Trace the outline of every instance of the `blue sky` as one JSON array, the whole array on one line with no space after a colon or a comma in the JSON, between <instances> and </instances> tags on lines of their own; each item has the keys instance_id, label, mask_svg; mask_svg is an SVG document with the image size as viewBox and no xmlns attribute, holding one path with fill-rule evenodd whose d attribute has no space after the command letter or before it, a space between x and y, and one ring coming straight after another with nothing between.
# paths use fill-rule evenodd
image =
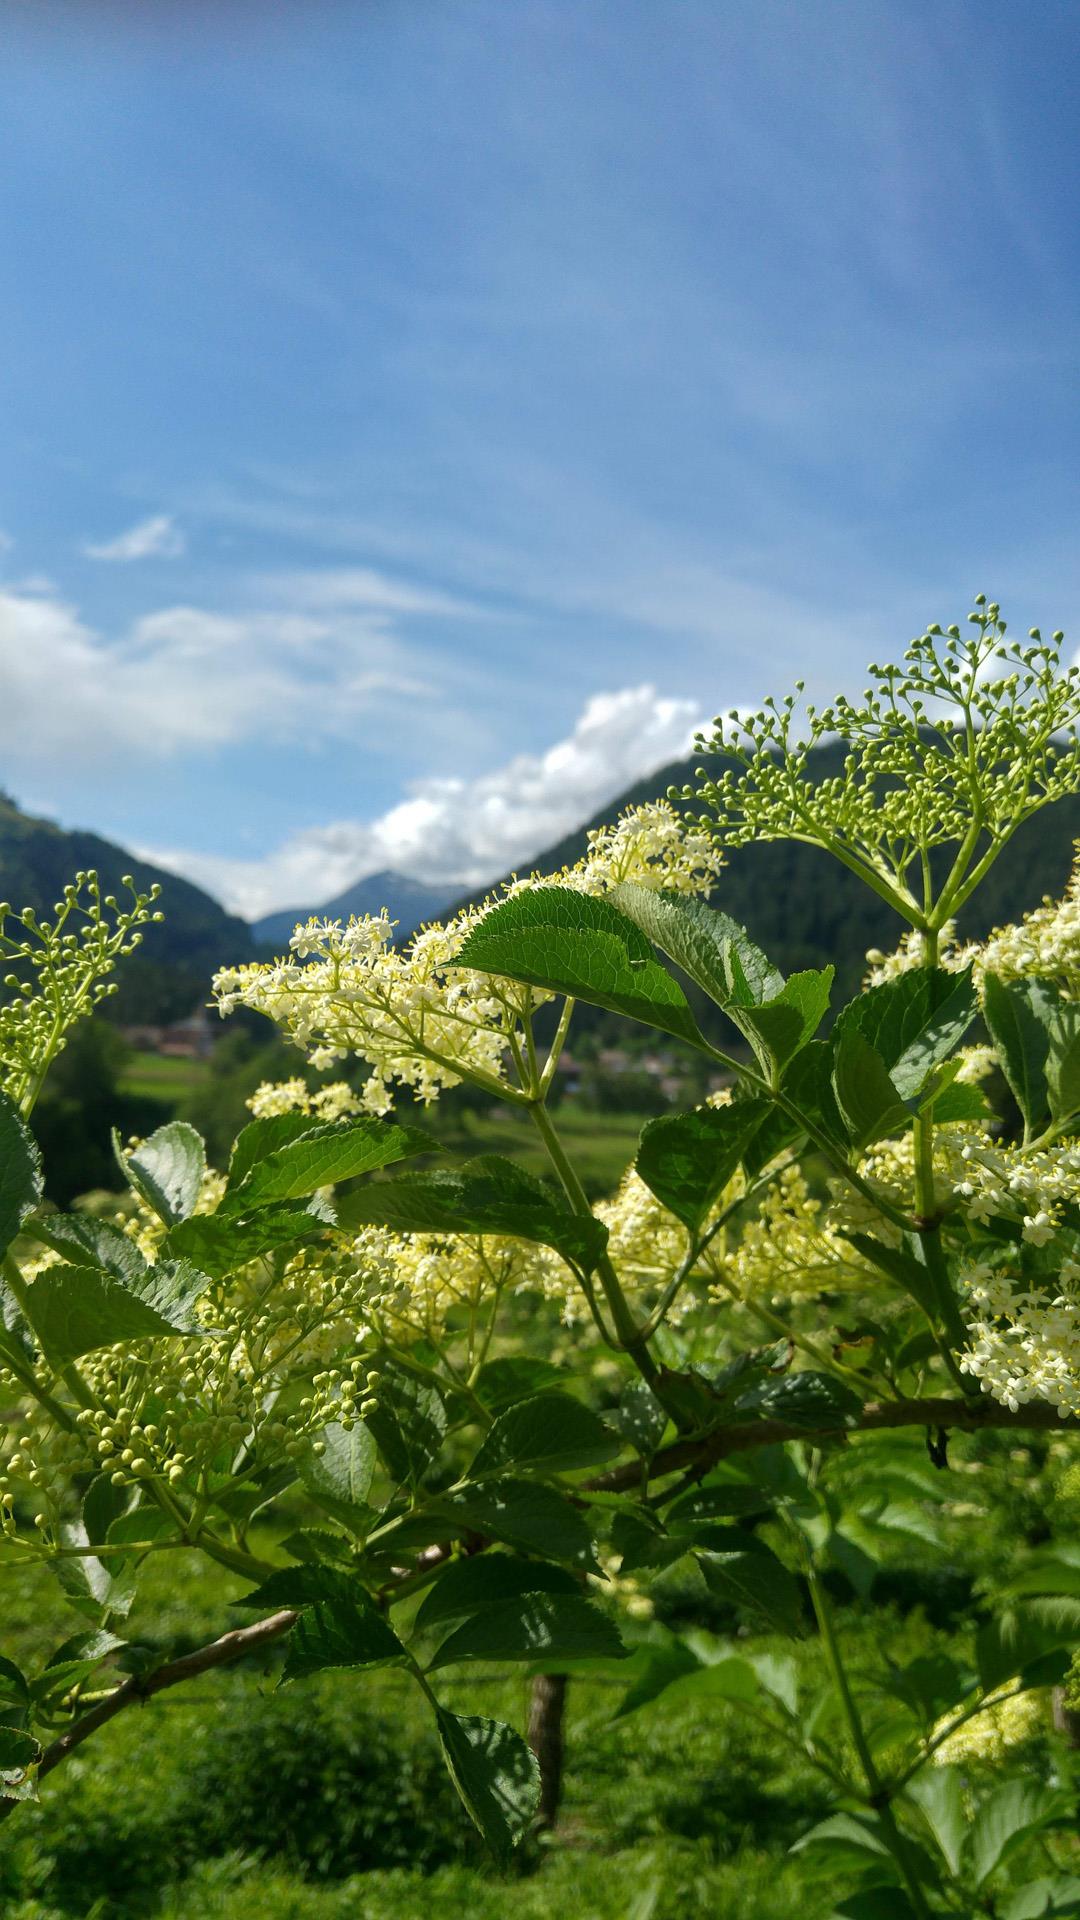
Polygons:
<instances>
[{"instance_id":1,"label":"blue sky","mask_svg":"<svg viewBox=\"0 0 1080 1920\"><path fill-rule=\"evenodd\" d=\"M1080 234L1075 102L1080 16L1074 6L801 0L404 0L135 6L39 1L7 10L0 84L0 528L0 780L26 804L153 852L249 911L319 900L376 865L473 881L523 859L687 741L695 720L805 677L817 694L861 684L862 666L934 619L961 618L977 589L1000 598L1016 624L1069 627L1077 589Z\"/></svg>"}]
</instances>

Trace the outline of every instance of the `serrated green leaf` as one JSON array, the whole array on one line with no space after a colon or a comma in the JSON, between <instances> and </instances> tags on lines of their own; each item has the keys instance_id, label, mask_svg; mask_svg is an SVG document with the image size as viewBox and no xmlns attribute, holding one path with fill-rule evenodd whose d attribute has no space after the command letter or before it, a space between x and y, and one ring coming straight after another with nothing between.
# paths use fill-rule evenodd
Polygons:
<instances>
[{"instance_id":1,"label":"serrated green leaf","mask_svg":"<svg viewBox=\"0 0 1080 1920\"><path fill-rule=\"evenodd\" d=\"M540 1562L514 1558L507 1554L489 1552L451 1561L425 1596L416 1616L415 1625L419 1632L468 1618L489 1607L532 1593L571 1595L580 1594L580 1582L564 1568Z\"/></svg>"},{"instance_id":2,"label":"serrated green leaf","mask_svg":"<svg viewBox=\"0 0 1080 1920\"><path fill-rule=\"evenodd\" d=\"M405 1657L405 1650L389 1621L385 1620L361 1588L352 1597L318 1601L304 1609L290 1630L281 1680L298 1680L329 1667L389 1667ZM332 1572L328 1567L303 1567L297 1572Z\"/></svg>"},{"instance_id":3,"label":"serrated green leaf","mask_svg":"<svg viewBox=\"0 0 1080 1920\"><path fill-rule=\"evenodd\" d=\"M336 1421L324 1428L318 1437L323 1452L317 1454L310 1447L299 1462L299 1476L307 1492L319 1507L349 1529L365 1533L372 1518L368 1502L377 1462L377 1449L374 1435L364 1423L356 1421L348 1431Z\"/></svg>"},{"instance_id":4,"label":"serrated green leaf","mask_svg":"<svg viewBox=\"0 0 1080 1920\"><path fill-rule=\"evenodd\" d=\"M46 1268L28 1286L28 1298L34 1324L44 1349L53 1361L62 1362L122 1341L181 1335L190 1337L202 1331L193 1313L193 1299L206 1289L206 1276L199 1275L195 1286L176 1272L150 1267L138 1293L108 1274L95 1269L61 1265Z\"/></svg>"},{"instance_id":5,"label":"serrated green leaf","mask_svg":"<svg viewBox=\"0 0 1080 1920\"><path fill-rule=\"evenodd\" d=\"M636 1172L663 1205L694 1233L701 1227L713 1205L737 1169L760 1127L771 1111L771 1103L762 1099L749 1099L721 1107L705 1106L684 1114L661 1117L648 1123L643 1130L635 1162Z\"/></svg>"},{"instance_id":6,"label":"serrated green leaf","mask_svg":"<svg viewBox=\"0 0 1080 1920\"><path fill-rule=\"evenodd\" d=\"M1052 1656L1059 1655L1064 1668L1070 1650L1080 1644L1080 1599L1063 1595L1045 1598L1036 1598L1008 1607L981 1628L976 1637L976 1659L981 1687L988 1692L1017 1675L1024 1679L1037 1672L1041 1685L1043 1664Z\"/></svg>"},{"instance_id":7,"label":"serrated green leaf","mask_svg":"<svg viewBox=\"0 0 1080 1920\"><path fill-rule=\"evenodd\" d=\"M228 1173L228 1183L232 1190L238 1189L255 1165L280 1148L310 1131L318 1124L308 1115L297 1112L287 1112L283 1114L263 1116L250 1122L240 1131L232 1148Z\"/></svg>"},{"instance_id":8,"label":"serrated green leaf","mask_svg":"<svg viewBox=\"0 0 1080 1920\"><path fill-rule=\"evenodd\" d=\"M887 1245L864 1233L849 1233L844 1236L859 1255L875 1266L906 1292L932 1320L938 1320L939 1304L934 1280L923 1259L918 1257L922 1246L914 1236L908 1250Z\"/></svg>"},{"instance_id":9,"label":"serrated green leaf","mask_svg":"<svg viewBox=\"0 0 1080 1920\"><path fill-rule=\"evenodd\" d=\"M130 1486L118 1487L113 1485L110 1473L101 1473L94 1478L83 1497L82 1518L89 1542L93 1544L102 1544L106 1541L110 1526L133 1506L138 1498L137 1489Z\"/></svg>"},{"instance_id":10,"label":"serrated green leaf","mask_svg":"<svg viewBox=\"0 0 1080 1920\"><path fill-rule=\"evenodd\" d=\"M912 1117L911 1111L901 1099L881 1056L858 1027L853 1026L834 1037L832 1083L838 1109L852 1144L858 1148L863 1148L907 1125Z\"/></svg>"},{"instance_id":11,"label":"serrated green leaf","mask_svg":"<svg viewBox=\"0 0 1080 1920\"><path fill-rule=\"evenodd\" d=\"M30 1682L30 1692L36 1707L49 1709L77 1684L81 1684L95 1673L104 1658L123 1649L126 1643L112 1632L99 1627L70 1637L55 1650L44 1670ZM102 1562L96 1562L97 1568L102 1569Z\"/></svg>"},{"instance_id":12,"label":"serrated green leaf","mask_svg":"<svg viewBox=\"0 0 1080 1920\"><path fill-rule=\"evenodd\" d=\"M1012 1891L997 1908L1002 1920L1075 1920L1080 1913L1080 1878L1070 1874L1052 1874L1041 1876Z\"/></svg>"},{"instance_id":13,"label":"serrated green leaf","mask_svg":"<svg viewBox=\"0 0 1080 1920\"><path fill-rule=\"evenodd\" d=\"M1004 1073L1029 1128L1035 1128L1048 1112L1049 1096L1046 1071L1049 1052L1049 1035L1033 1006L1028 983L1023 981L1004 982L988 972L983 978L983 999L984 1015Z\"/></svg>"},{"instance_id":14,"label":"serrated green leaf","mask_svg":"<svg viewBox=\"0 0 1080 1920\"><path fill-rule=\"evenodd\" d=\"M310 1565L280 1571L263 1584L262 1592L292 1592L301 1586L297 1577L295 1587L284 1578L306 1576L310 1584L314 1575L327 1591L329 1597L305 1604L289 1634L283 1681L288 1682L331 1667L352 1670L390 1665L405 1658L405 1650L390 1625L356 1581L335 1569ZM294 1602L272 1598L259 1603L289 1606Z\"/></svg>"},{"instance_id":15,"label":"serrated green leaf","mask_svg":"<svg viewBox=\"0 0 1080 1920\"><path fill-rule=\"evenodd\" d=\"M319 1561L305 1561L300 1563L274 1569L259 1585L230 1602L233 1607L260 1610L293 1608L297 1610L316 1605L371 1608L377 1612L357 1573Z\"/></svg>"},{"instance_id":16,"label":"serrated green leaf","mask_svg":"<svg viewBox=\"0 0 1080 1920\"><path fill-rule=\"evenodd\" d=\"M39 1743L32 1735L21 1729L6 1725L0 1725L0 1798L26 1798L22 1790L28 1773L41 1760L42 1750Z\"/></svg>"},{"instance_id":17,"label":"serrated green leaf","mask_svg":"<svg viewBox=\"0 0 1080 1920\"><path fill-rule=\"evenodd\" d=\"M507 1725L477 1716L459 1716L439 1707L437 1721L443 1753L452 1779L465 1807L497 1862L504 1865L534 1817L539 1800L540 1782L538 1762L524 1741Z\"/></svg>"},{"instance_id":18,"label":"serrated green leaf","mask_svg":"<svg viewBox=\"0 0 1080 1920\"><path fill-rule=\"evenodd\" d=\"M763 1073L775 1084L786 1066L814 1036L829 1006L834 969L831 965L822 970L813 970L791 975L779 995L759 1005L728 1007L728 1014L750 1042Z\"/></svg>"},{"instance_id":19,"label":"serrated green leaf","mask_svg":"<svg viewBox=\"0 0 1080 1920\"><path fill-rule=\"evenodd\" d=\"M281 1541L281 1549L299 1562L351 1566L353 1562L353 1543L345 1534L332 1532L328 1529L305 1527L290 1534Z\"/></svg>"},{"instance_id":20,"label":"serrated green leaf","mask_svg":"<svg viewBox=\"0 0 1080 1920\"><path fill-rule=\"evenodd\" d=\"M703 1525L764 1513L771 1503L761 1487L751 1482L727 1479L700 1484L675 1500L665 1511L666 1524L674 1531L689 1532Z\"/></svg>"},{"instance_id":21,"label":"serrated green leaf","mask_svg":"<svg viewBox=\"0 0 1080 1920\"><path fill-rule=\"evenodd\" d=\"M436 1510L451 1517L464 1530L495 1539L522 1551L584 1571L597 1571L593 1537L581 1510L545 1483L507 1478L468 1487L459 1492L439 1497Z\"/></svg>"},{"instance_id":22,"label":"serrated green leaf","mask_svg":"<svg viewBox=\"0 0 1080 1920\"><path fill-rule=\"evenodd\" d=\"M772 1629L793 1638L800 1631L801 1605L798 1586L790 1572L763 1543L747 1534L746 1545L730 1551L698 1553L697 1558L708 1587L715 1596L753 1613Z\"/></svg>"},{"instance_id":23,"label":"serrated green leaf","mask_svg":"<svg viewBox=\"0 0 1080 1920\"><path fill-rule=\"evenodd\" d=\"M699 899L644 887L628 881L612 889L607 898L712 999L726 1011L734 1005L753 1006L775 998L785 988L784 976L774 967L740 924Z\"/></svg>"},{"instance_id":24,"label":"serrated green leaf","mask_svg":"<svg viewBox=\"0 0 1080 1920\"><path fill-rule=\"evenodd\" d=\"M134 1600L135 1584L130 1561L114 1568L91 1554L81 1553L56 1558L49 1563L71 1605L86 1618L99 1627L109 1615L126 1616ZM82 1520L74 1523L64 1523L61 1527L61 1544L65 1546L90 1546Z\"/></svg>"},{"instance_id":25,"label":"serrated green leaf","mask_svg":"<svg viewBox=\"0 0 1080 1920\"><path fill-rule=\"evenodd\" d=\"M130 1153L118 1147L117 1152L122 1170L131 1185L166 1225L172 1226L192 1213L198 1201L206 1169L205 1144L193 1127L182 1121L172 1121L160 1128Z\"/></svg>"},{"instance_id":26,"label":"serrated green leaf","mask_svg":"<svg viewBox=\"0 0 1080 1920\"><path fill-rule=\"evenodd\" d=\"M0 1257L5 1253L27 1216L38 1203L43 1189L40 1155L36 1143L12 1102L4 1093L0 1092Z\"/></svg>"},{"instance_id":27,"label":"serrated green leaf","mask_svg":"<svg viewBox=\"0 0 1080 1920\"><path fill-rule=\"evenodd\" d=\"M702 1668L697 1655L683 1642L674 1639L660 1645L638 1648L626 1665L634 1670L628 1689L615 1709L612 1719L620 1719L651 1703L676 1683L700 1672Z\"/></svg>"},{"instance_id":28,"label":"serrated green leaf","mask_svg":"<svg viewBox=\"0 0 1080 1920\"><path fill-rule=\"evenodd\" d=\"M1051 1118L1059 1124L1071 1118L1080 1108L1080 1007L1074 1001L1066 1000L1052 981L1033 979L1023 982L1032 1012L1047 1035L1047 1052L1045 1067L1047 1093Z\"/></svg>"},{"instance_id":29,"label":"serrated green leaf","mask_svg":"<svg viewBox=\"0 0 1080 1920\"><path fill-rule=\"evenodd\" d=\"M0 1654L0 1704L6 1714L14 1705L20 1713L30 1704L29 1684L26 1677L13 1661Z\"/></svg>"},{"instance_id":30,"label":"serrated green leaf","mask_svg":"<svg viewBox=\"0 0 1080 1920\"><path fill-rule=\"evenodd\" d=\"M474 1393L492 1413L502 1412L508 1407L547 1389L559 1386L566 1378L564 1370L547 1361L529 1356L513 1355L486 1362L479 1372L474 1385Z\"/></svg>"},{"instance_id":31,"label":"serrated green leaf","mask_svg":"<svg viewBox=\"0 0 1080 1920\"><path fill-rule=\"evenodd\" d=\"M868 1854L889 1858L889 1848L881 1833L880 1824L876 1818L854 1814L842 1813L825 1818L797 1840L790 1849L791 1854L798 1854L810 1848L823 1848L841 1859L860 1858Z\"/></svg>"},{"instance_id":32,"label":"serrated green leaf","mask_svg":"<svg viewBox=\"0 0 1080 1920\"><path fill-rule=\"evenodd\" d=\"M62 1255L66 1265L103 1271L136 1290L148 1270L148 1263L131 1237L119 1228L86 1214L52 1214L34 1222L32 1230L34 1238Z\"/></svg>"},{"instance_id":33,"label":"serrated green leaf","mask_svg":"<svg viewBox=\"0 0 1080 1920\"><path fill-rule=\"evenodd\" d=\"M969 969L960 974L937 968L915 968L860 994L839 1014L834 1032L837 1040L852 1030L858 1029L882 1060L899 1097L904 1101L920 1096L933 1069L953 1052L967 1031L979 1008Z\"/></svg>"},{"instance_id":34,"label":"serrated green leaf","mask_svg":"<svg viewBox=\"0 0 1080 1920\"><path fill-rule=\"evenodd\" d=\"M971 1122L983 1123L992 1117L992 1111L986 1097L977 1086L964 1083L951 1083L941 1093L935 1096L930 1104L933 1118L937 1125L953 1125Z\"/></svg>"},{"instance_id":35,"label":"serrated green leaf","mask_svg":"<svg viewBox=\"0 0 1080 1920\"><path fill-rule=\"evenodd\" d=\"M175 1522L169 1514L154 1506L146 1505L136 1507L113 1520L107 1529L106 1541L109 1546L134 1546L173 1535L176 1530ZM121 1562L114 1558L110 1563L114 1568L119 1569Z\"/></svg>"},{"instance_id":36,"label":"serrated green leaf","mask_svg":"<svg viewBox=\"0 0 1080 1920\"><path fill-rule=\"evenodd\" d=\"M977 1888L983 1885L1027 1836L1042 1829L1052 1817L1068 1810L1068 1801L1059 1789L1030 1778L1013 1778L1001 1784L977 1810L970 1837L971 1874Z\"/></svg>"},{"instance_id":37,"label":"serrated green leaf","mask_svg":"<svg viewBox=\"0 0 1080 1920\"><path fill-rule=\"evenodd\" d=\"M642 1457L650 1458L660 1444L667 1426L669 1417L667 1411L644 1380L634 1379L629 1382L623 1392L618 1408L607 1414L607 1420Z\"/></svg>"},{"instance_id":38,"label":"serrated green leaf","mask_svg":"<svg viewBox=\"0 0 1080 1920\"><path fill-rule=\"evenodd\" d=\"M764 1379L736 1400L735 1410L739 1415L773 1419L819 1431L833 1426L838 1430L855 1423L862 1406L860 1396L834 1376L809 1369Z\"/></svg>"},{"instance_id":39,"label":"serrated green leaf","mask_svg":"<svg viewBox=\"0 0 1080 1920\"><path fill-rule=\"evenodd\" d=\"M952 1876L959 1877L961 1868L961 1859L968 1833L964 1776L958 1767L936 1764L923 1767L907 1788L907 1793L920 1809Z\"/></svg>"},{"instance_id":40,"label":"serrated green leaf","mask_svg":"<svg viewBox=\"0 0 1080 1920\"><path fill-rule=\"evenodd\" d=\"M165 1253L186 1258L213 1277L222 1277L278 1248L319 1235L335 1220L333 1209L321 1202L307 1206L270 1206L247 1215L198 1214L176 1225L167 1235L162 1249Z\"/></svg>"},{"instance_id":41,"label":"serrated green leaf","mask_svg":"<svg viewBox=\"0 0 1080 1920\"><path fill-rule=\"evenodd\" d=\"M693 1541L684 1534L672 1537L650 1509L624 1504L612 1519L611 1546L619 1556L622 1573L632 1573L647 1568L658 1569L672 1564L689 1552Z\"/></svg>"},{"instance_id":42,"label":"serrated green leaf","mask_svg":"<svg viewBox=\"0 0 1080 1920\"><path fill-rule=\"evenodd\" d=\"M564 1471L608 1461L621 1450L619 1441L591 1410L568 1394L548 1392L517 1404L500 1414L485 1436L469 1470L469 1478L477 1479L515 1469L533 1468L545 1472Z\"/></svg>"},{"instance_id":43,"label":"serrated green leaf","mask_svg":"<svg viewBox=\"0 0 1080 1920\"><path fill-rule=\"evenodd\" d=\"M622 1658L626 1652L615 1626L593 1603L577 1595L534 1591L485 1606L480 1612L465 1621L447 1638L429 1664L429 1673L465 1661L562 1661L583 1658Z\"/></svg>"},{"instance_id":44,"label":"serrated green leaf","mask_svg":"<svg viewBox=\"0 0 1080 1920\"><path fill-rule=\"evenodd\" d=\"M367 1186L342 1202L340 1216L342 1225L382 1224L404 1233L499 1234L551 1246L577 1267L592 1271L607 1245L607 1230L599 1220L573 1215L554 1192L510 1161L497 1156L480 1156L459 1167L406 1176Z\"/></svg>"},{"instance_id":45,"label":"serrated green leaf","mask_svg":"<svg viewBox=\"0 0 1080 1920\"><path fill-rule=\"evenodd\" d=\"M238 1185L234 1186L232 1172L219 1212L248 1212L253 1208L305 1198L320 1188L342 1182L416 1154L438 1150L439 1142L419 1129L364 1115L310 1127L306 1132L274 1147L251 1165Z\"/></svg>"},{"instance_id":46,"label":"serrated green leaf","mask_svg":"<svg viewBox=\"0 0 1080 1920\"><path fill-rule=\"evenodd\" d=\"M656 959L649 943L633 922L606 899L558 886L544 886L526 891L492 908L463 943L456 965L503 976L602 1006L672 1034L708 1052L681 987Z\"/></svg>"},{"instance_id":47,"label":"serrated green leaf","mask_svg":"<svg viewBox=\"0 0 1080 1920\"><path fill-rule=\"evenodd\" d=\"M849 1139L837 1104L832 1079L833 1049L831 1036L827 1039L812 1039L805 1044L788 1064L781 1077L781 1091L805 1119L837 1145L846 1148ZM777 1106L752 1143L747 1158L747 1170L753 1174L798 1138L800 1130Z\"/></svg>"},{"instance_id":48,"label":"serrated green leaf","mask_svg":"<svg viewBox=\"0 0 1080 1920\"><path fill-rule=\"evenodd\" d=\"M437 1387L423 1382L399 1368L385 1371L380 1381L375 1406L367 1417L366 1424L391 1475L397 1481L417 1485L440 1449L448 1423L445 1403Z\"/></svg>"}]
</instances>

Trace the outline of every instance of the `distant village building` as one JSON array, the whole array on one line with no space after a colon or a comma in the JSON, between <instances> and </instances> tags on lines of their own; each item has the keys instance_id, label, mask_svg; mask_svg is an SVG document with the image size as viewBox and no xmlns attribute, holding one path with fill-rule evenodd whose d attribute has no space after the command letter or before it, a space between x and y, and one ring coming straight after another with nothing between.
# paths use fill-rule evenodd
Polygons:
<instances>
[{"instance_id":1,"label":"distant village building","mask_svg":"<svg viewBox=\"0 0 1080 1920\"><path fill-rule=\"evenodd\" d=\"M124 1039L135 1051L149 1051L169 1058L200 1060L209 1059L214 1047L215 1029L205 1008L199 1006L185 1019L165 1025L132 1025L121 1028Z\"/></svg>"}]
</instances>

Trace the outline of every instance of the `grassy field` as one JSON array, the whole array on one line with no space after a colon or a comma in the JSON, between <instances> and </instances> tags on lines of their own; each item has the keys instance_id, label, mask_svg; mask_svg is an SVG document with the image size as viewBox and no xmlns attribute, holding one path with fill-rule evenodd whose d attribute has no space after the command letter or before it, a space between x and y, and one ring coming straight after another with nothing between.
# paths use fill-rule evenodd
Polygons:
<instances>
[{"instance_id":1,"label":"grassy field","mask_svg":"<svg viewBox=\"0 0 1080 1920\"><path fill-rule=\"evenodd\" d=\"M553 1119L589 1198L604 1197L613 1190L626 1167L633 1160L645 1118L637 1114L598 1113L567 1102L554 1111ZM492 1153L512 1158L536 1176L552 1177L547 1152L527 1117L504 1107L479 1114L467 1112L455 1119L454 1131L445 1133L446 1144L456 1152L470 1155Z\"/></svg>"},{"instance_id":2,"label":"grassy field","mask_svg":"<svg viewBox=\"0 0 1080 1920\"><path fill-rule=\"evenodd\" d=\"M119 1091L125 1094L179 1104L192 1093L206 1084L209 1077L209 1066L205 1061L171 1057L148 1051L132 1051L122 1069L119 1081Z\"/></svg>"},{"instance_id":3,"label":"grassy field","mask_svg":"<svg viewBox=\"0 0 1080 1920\"><path fill-rule=\"evenodd\" d=\"M762 1920L821 1920L829 1901L808 1902L804 1878L784 1857L785 1848L820 1807L816 1783L723 1709L695 1705L612 1722L620 1684L571 1682L567 1795L561 1831L503 1878L486 1863L444 1773L428 1717L414 1689L396 1675L332 1676L277 1692L277 1662L210 1677L116 1720L44 1784L40 1806L21 1808L0 1834L0 1909L7 1920L138 1920L417 1920L542 1920ZM161 1556L146 1580L129 1630L144 1646L191 1646L237 1623L227 1604L243 1584L180 1552ZM40 1656L43 1629L71 1630L44 1571L9 1592L2 1645L13 1658ZM446 1705L524 1722L528 1683L491 1672L443 1682Z\"/></svg>"}]
</instances>

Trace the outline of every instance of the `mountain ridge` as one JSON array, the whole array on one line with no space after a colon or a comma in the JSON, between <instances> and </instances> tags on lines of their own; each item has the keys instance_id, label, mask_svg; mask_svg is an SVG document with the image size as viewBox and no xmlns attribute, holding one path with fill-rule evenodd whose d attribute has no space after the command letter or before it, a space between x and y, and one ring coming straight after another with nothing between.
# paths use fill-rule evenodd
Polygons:
<instances>
[{"instance_id":1,"label":"mountain ridge","mask_svg":"<svg viewBox=\"0 0 1080 1920\"><path fill-rule=\"evenodd\" d=\"M146 927L141 946L126 960L116 976L119 990L101 1009L116 1023L166 1022L185 1017L208 996L210 976L220 966L254 958L251 928L195 884L157 867L99 835L83 829L67 829L46 818L26 813L7 795L0 792L0 895L18 910L28 906L46 918L76 872L97 869L104 893L121 893L122 876L129 874L142 893L159 884L164 922Z\"/></svg>"},{"instance_id":2,"label":"mountain ridge","mask_svg":"<svg viewBox=\"0 0 1080 1920\"><path fill-rule=\"evenodd\" d=\"M314 908L289 908L277 910L252 922L252 933L259 946L286 944L296 925L312 917L331 920L347 920L350 916L377 915L385 908L396 923L396 937L400 940L429 920L443 915L460 890L460 883L452 881L438 885L418 881L393 869L385 869L362 877L329 901Z\"/></svg>"}]
</instances>

